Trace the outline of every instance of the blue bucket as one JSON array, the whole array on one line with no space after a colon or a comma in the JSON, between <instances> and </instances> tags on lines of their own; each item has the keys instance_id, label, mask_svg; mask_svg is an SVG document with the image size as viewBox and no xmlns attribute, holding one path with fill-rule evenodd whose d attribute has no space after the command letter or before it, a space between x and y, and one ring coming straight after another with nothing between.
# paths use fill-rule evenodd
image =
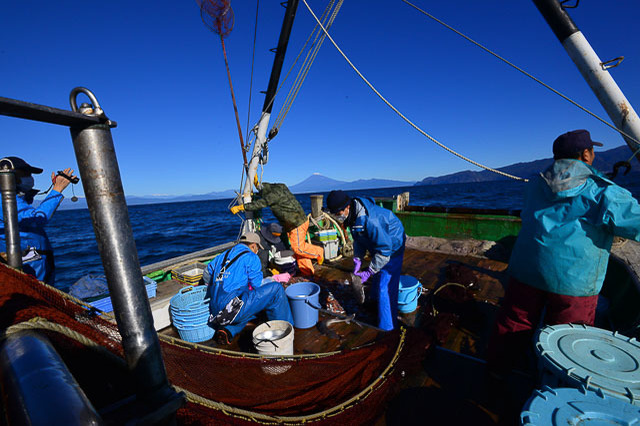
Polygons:
<instances>
[{"instance_id":1,"label":"blue bucket","mask_svg":"<svg viewBox=\"0 0 640 426\"><path fill-rule=\"evenodd\" d=\"M399 284L398 305L398 311L402 313L410 313L416 310L418 299L421 294L421 284L417 278L407 275L401 275Z\"/></svg>"},{"instance_id":2,"label":"blue bucket","mask_svg":"<svg viewBox=\"0 0 640 426\"><path fill-rule=\"evenodd\" d=\"M320 288L317 284L310 282L299 282L291 285L284 290L288 298L291 309L294 322L294 327L304 329L315 326L318 320L318 309L320 309L319 300Z\"/></svg>"}]
</instances>

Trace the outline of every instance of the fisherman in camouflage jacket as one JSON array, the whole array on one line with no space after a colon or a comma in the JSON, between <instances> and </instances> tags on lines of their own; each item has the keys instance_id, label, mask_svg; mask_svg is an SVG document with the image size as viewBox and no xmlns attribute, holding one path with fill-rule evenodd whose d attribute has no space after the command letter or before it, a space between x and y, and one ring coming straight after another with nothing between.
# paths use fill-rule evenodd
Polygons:
<instances>
[{"instance_id":1,"label":"fisherman in camouflage jacket","mask_svg":"<svg viewBox=\"0 0 640 426\"><path fill-rule=\"evenodd\" d=\"M257 211L266 207L271 208L273 214L282 226L287 234L291 248L295 255L300 271L306 275L312 275L314 271L312 260L315 259L320 265L324 260L324 249L305 241L309 225L309 220L301 205L285 184L263 182L256 185L259 191L250 203L232 207L231 211L235 214L240 211Z\"/></svg>"}]
</instances>

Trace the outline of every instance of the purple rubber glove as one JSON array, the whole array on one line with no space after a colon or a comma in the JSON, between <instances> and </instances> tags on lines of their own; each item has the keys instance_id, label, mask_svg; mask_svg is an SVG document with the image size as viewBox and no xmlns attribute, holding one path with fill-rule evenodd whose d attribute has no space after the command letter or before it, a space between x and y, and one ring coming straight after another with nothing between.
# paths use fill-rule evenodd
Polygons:
<instances>
[{"instance_id":1,"label":"purple rubber glove","mask_svg":"<svg viewBox=\"0 0 640 426\"><path fill-rule=\"evenodd\" d=\"M355 275L359 276L361 279L361 283L363 283L364 284L370 277L374 275L374 273L369 269L366 270L361 272L356 272Z\"/></svg>"},{"instance_id":2,"label":"purple rubber glove","mask_svg":"<svg viewBox=\"0 0 640 426\"><path fill-rule=\"evenodd\" d=\"M354 264L354 268L353 273L356 274L359 272L362 264L361 258L355 257L353 259Z\"/></svg>"}]
</instances>

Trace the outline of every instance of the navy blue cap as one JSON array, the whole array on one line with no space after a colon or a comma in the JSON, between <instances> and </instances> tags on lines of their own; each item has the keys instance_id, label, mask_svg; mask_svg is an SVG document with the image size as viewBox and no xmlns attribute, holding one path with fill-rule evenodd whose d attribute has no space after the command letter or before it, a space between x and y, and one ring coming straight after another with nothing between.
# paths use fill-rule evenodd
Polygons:
<instances>
[{"instance_id":1,"label":"navy blue cap","mask_svg":"<svg viewBox=\"0 0 640 426\"><path fill-rule=\"evenodd\" d=\"M34 167L30 165L24 160L18 157L12 156L1 158L0 162L4 163L8 161L10 167L16 170L22 170L27 172L30 174L39 174L43 172L43 169Z\"/></svg>"},{"instance_id":2,"label":"navy blue cap","mask_svg":"<svg viewBox=\"0 0 640 426\"><path fill-rule=\"evenodd\" d=\"M341 190L334 190L329 193L327 197L327 207L332 214L336 214L341 211L345 209L349 204L351 200L349 196L345 192Z\"/></svg>"},{"instance_id":3,"label":"navy blue cap","mask_svg":"<svg viewBox=\"0 0 640 426\"><path fill-rule=\"evenodd\" d=\"M568 132L561 135L554 141L553 148L554 159L575 158L576 154L580 153L585 149L589 149L595 146L603 146L603 143L592 141L590 134L587 130L581 129Z\"/></svg>"}]
</instances>

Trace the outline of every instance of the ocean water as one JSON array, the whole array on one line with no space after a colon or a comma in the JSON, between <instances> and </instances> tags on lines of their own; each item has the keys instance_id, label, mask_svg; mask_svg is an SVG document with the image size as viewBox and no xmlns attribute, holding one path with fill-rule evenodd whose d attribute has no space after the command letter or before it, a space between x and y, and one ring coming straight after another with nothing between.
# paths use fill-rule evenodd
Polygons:
<instances>
[{"instance_id":1,"label":"ocean water","mask_svg":"<svg viewBox=\"0 0 640 426\"><path fill-rule=\"evenodd\" d=\"M241 223L240 218L231 214L228 209L231 200L213 200L188 202L129 206L129 214L141 266L153 263L234 240L238 235ZM436 185L349 191L350 195L360 195L378 197L392 196L406 191L410 192L410 205L508 209L522 209L524 183L515 181L473 183ZM85 274L102 274L103 270L89 213L86 209L57 211L47 228L47 232L54 248L57 285L70 286ZM296 196L307 213L310 212L310 193ZM640 184L627 187L637 199L640 194ZM276 221L266 208L262 216L266 222Z\"/></svg>"}]
</instances>

